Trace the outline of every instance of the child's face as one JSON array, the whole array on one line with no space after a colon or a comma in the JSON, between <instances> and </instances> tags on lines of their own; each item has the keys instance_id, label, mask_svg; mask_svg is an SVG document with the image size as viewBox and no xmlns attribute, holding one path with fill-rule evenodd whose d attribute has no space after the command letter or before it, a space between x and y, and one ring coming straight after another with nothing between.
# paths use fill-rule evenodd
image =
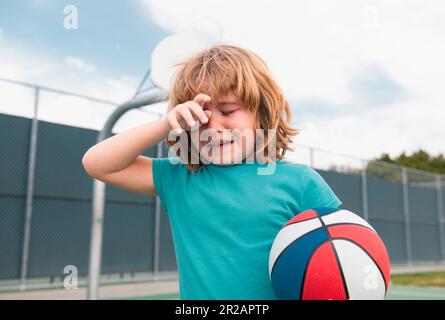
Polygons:
<instances>
[{"instance_id":1,"label":"child's face","mask_svg":"<svg viewBox=\"0 0 445 320\"><path fill-rule=\"evenodd\" d=\"M199 136L196 135L197 130L192 131L192 143L195 149L198 149L201 157L206 159L210 162L216 164L233 164L238 163L253 153L255 141L255 132L254 128L255 120L255 114L247 109L243 102L233 93L228 94L220 97L218 102L214 101L204 104L203 109L211 112L208 123L199 126ZM234 141L228 144L212 146L211 143L219 142L223 142ZM197 148L197 142L199 142L199 148Z\"/></svg>"}]
</instances>

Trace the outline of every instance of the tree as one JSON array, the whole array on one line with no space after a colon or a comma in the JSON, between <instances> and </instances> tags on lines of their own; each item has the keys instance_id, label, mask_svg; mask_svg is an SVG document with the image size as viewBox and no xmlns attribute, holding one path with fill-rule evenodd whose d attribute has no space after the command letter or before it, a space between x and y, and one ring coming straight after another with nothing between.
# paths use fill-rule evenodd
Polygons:
<instances>
[{"instance_id":1,"label":"tree","mask_svg":"<svg viewBox=\"0 0 445 320\"><path fill-rule=\"evenodd\" d=\"M385 163L394 164L416 169L427 171L431 173L437 173L445 175L445 158L441 153L437 156L430 156L424 149L420 149L411 155L406 155L404 152L393 159L386 153L382 154L380 157L368 162L367 171L367 175L371 177L381 178L396 182L401 182L402 178L401 172L398 168L385 165ZM414 171L408 169L407 171L409 183L410 182L434 184L434 178L433 176Z\"/></svg>"}]
</instances>

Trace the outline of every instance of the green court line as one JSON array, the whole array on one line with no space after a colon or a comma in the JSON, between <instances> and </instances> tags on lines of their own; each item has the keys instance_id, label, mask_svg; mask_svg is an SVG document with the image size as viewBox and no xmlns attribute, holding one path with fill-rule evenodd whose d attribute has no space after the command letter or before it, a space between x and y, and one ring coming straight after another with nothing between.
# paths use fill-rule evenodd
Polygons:
<instances>
[{"instance_id":1,"label":"green court line","mask_svg":"<svg viewBox=\"0 0 445 320\"><path fill-rule=\"evenodd\" d=\"M385 300L445 300L445 288L444 288L413 286L391 285L389 288L388 293Z\"/></svg>"}]
</instances>

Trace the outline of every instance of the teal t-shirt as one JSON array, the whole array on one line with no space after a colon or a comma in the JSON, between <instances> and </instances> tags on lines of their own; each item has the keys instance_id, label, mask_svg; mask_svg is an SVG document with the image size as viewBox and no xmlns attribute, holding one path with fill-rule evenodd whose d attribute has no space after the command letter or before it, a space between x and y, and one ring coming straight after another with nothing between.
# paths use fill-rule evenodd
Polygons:
<instances>
[{"instance_id":1,"label":"teal t-shirt","mask_svg":"<svg viewBox=\"0 0 445 320\"><path fill-rule=\"evenodd\" d=\"M220 165L210 164L193 173L177 158L153 158L153 176L155 187L170 221L177 262L179 278L180 299L276 299L268 274L269 252L275 237L283 225L298 213L307 209L319 207L339 207L342 203L321 176L313 169L307 165L277 161L272 174L259 174L260 170L267 168L271 172L272 166L255 161L254 165L245 161L234 165Z\"/></svg>"}]
</instances>

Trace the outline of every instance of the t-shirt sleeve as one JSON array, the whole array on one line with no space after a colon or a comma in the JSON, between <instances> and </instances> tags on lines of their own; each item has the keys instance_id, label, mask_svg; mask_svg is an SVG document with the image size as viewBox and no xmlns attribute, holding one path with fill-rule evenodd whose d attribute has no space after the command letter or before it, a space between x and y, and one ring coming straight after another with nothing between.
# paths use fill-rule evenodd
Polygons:
<instances>
[{"instance_id":1,"label":"t-shirt sleeve","mask_svg":"<svg viewBox=\"0 0 445 320\"><path fill-rule=\"evenodd\" d=\"M336 208L342 205L342 201L338 198L334 192L320 174L311 167L307 166L306 174L304 180L304 186L303 207L302 211L315 208L324 207L331 207Z\"/></svg>"},{"instance_id":2,"label":"t-shirt sleeve","mask_svg":"<svg viewBox=\"0 0 445 320\"><path fill-rule=\"evenodd\" d=\"M168 209L171 198L174 191L175 181L178 176L179 158L152 158L152 172L154 185L157 193L168 215Z\"/></svg>"}]
</instances>

